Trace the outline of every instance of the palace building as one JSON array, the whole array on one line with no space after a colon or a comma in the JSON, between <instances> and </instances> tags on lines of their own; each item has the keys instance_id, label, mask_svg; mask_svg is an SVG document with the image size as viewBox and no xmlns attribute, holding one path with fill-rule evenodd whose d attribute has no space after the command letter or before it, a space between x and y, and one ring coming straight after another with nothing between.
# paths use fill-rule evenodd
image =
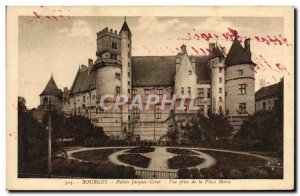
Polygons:
<instances>
[{"instance_id":1,"label":"palace building","mask_svg":"<svg viewBox=\"0 0 300 196\"><path fill-rule=\"evenodd\" d=\"M181 52L174 56L132 56L132 40L133 36L125 19L120 32L106 28L97 33L97 43L96 60L89 59L87 65L81 65L70 89L66 88L62 91L58 90L52 77L48 83L51 87L47 86L41 95L41 105L46 105L45 97L53 98L57 104L61 106L61 111L67 115L80 115L89 118L93 124L103 127L105 132L112 137L123 138L129 133L143 140L158 140L166 134L171 123L170 119L176 116L201 114L207 116L212 113L222 113L228 116L231 123L238 129L244 118L255 112L255 89L254 64L251 59L250 39L244 40L244 46L235 38L226 57L224 55L224 48L220 48L214 43L209 44L210 55L206 56L196 56L188 55L185 44L181 46ZM124 105L118 109L104 110L99 107L100 98L105 94L117 95L121 94L130 97L140 94L144 101L151 93L160 96L166 95L171 98L174 94L178 97L185 95L188 99L192 96L196 97L197 110L189 110L189 104L184 105L184 110L172 110L168 103L162 111L159 103L148 110L137 108L129 109L128 105ZM114 102L114 100L107 100L107 102Z\"/></svg>"}]
</instances>

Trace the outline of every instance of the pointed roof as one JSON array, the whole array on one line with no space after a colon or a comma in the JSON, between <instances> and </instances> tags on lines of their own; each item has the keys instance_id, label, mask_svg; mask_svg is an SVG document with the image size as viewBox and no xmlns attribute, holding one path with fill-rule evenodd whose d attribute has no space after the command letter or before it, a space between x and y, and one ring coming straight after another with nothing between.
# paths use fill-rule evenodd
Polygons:
<instances>
[{"instance_id":1,"label":"pointed roof","mask_svg":"<svg viewBox=\"0 0 300 196\"><path fill-rule=\"evenodd\" d=\"M61 90L59 90L53 78L53 75L51 75L51 77L45 88L40 95L40 96L47 95L61 96Z\"/></svg>"},{"instance_id":2,"label":"pointed roof","mask_svg":"<svg viewBox=\"0 0 300 196\"><path fill-rule=\"evenodd\" d=\"M120 31L120 32L125 31L127 31L131 33L131 32L128 25L126 21L126 17L125 16L125 20Z\"/></svg>"},{"instance_id":3,"label":"pointed roof","mask_svg":"<svg viewBox=\"0 0 300 196\"><path fill-rule=\"evenodd\" d=\"M226 58L225 59L225 64L227 67L230 66L241 64L254 64L252 60L251 59L251 54L246 51L246 50L241 44L235 36L235 38L233 42Z\"/></svg>"},{"instance_id":4,"label":"pointed roof","mask_svg":"<svg viewBox=\"0 0 300 196\"><path fill-rule=\"evenodd\" d=\"M216 43L216 47L214 48L210 57L210 59L212 59L216 57L225 57L223 53L221 51L217 44Z\"/></svg>"}]
</instances>

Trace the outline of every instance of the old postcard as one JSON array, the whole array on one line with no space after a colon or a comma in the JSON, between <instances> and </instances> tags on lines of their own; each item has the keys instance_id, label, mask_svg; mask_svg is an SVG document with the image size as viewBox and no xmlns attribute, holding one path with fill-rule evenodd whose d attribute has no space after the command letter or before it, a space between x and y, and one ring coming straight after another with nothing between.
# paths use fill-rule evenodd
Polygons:
<instances>
[{"instance_id":1,"label":"old postcard","mask_svg":"<svg viewBox=\"0 0 300 196\"><path fill-rule=\"evenodd\" d=\"M36 7L7 7L7 190L202 190L294 190L294 7L52 7L40 6Z\"/></svg>"}]
</instances>

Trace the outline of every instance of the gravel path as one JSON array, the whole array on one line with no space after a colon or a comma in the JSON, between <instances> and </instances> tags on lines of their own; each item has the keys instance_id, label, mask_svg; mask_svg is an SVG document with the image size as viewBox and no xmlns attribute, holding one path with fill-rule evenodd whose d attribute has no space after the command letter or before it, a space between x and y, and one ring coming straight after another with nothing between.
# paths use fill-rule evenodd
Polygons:
<instances>
[{"instance_id":1,"label":"gravel path","mask_svg":"<svg viewBox=\"0 0 300 196\"><path fill-rule=\"evenodd\" d=\"M177 155L170 153L165 150L172 147L153 147L156 149L152 152L148 153L139 153L142 155L152 159L148 168L143 168L131 165L120 161L117 157L122 154L126 154L127 148L134 148L131 146L127 146L125 147L96 147L92 148L84 147L80 147L67 151L68 157L70 159L76 159L82 161L86 160L81 160L76 158L72 156L73 153L78 152L89 150L104 149L112 149L116 148L123 149L110 155L108 159L113 163L118 165L131 166L136 169L143 170L148 170L169 171L177 171L177 169L169 169L168 167L167 160L172 157ZM199 169L212 167L216 162L214 158L207 154L198 150L207 150L232 153L240 154L257 157L269 161L274 161L275 158L252 154L247 152L242 152L227 150L215 149L209 148L177 147L183 149L187 149L197 154L195 155L205 160L200 164L194 167Z\"/></svg>"}]
</instances>

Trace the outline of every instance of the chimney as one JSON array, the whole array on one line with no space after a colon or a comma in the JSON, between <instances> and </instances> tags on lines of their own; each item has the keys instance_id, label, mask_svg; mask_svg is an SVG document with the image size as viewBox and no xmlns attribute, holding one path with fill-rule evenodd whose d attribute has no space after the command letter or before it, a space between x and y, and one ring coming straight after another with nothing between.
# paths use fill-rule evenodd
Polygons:
<instances>
[{"instance_id":1,"label":"chimney","mask_svg":"<svg viewBox=\"0 0 300 196\"><path fill-rule=\"evenodd\" d=\"M182 54L187 54L186 47L186 45L184 43L181 47L181 50Z\"/></svg>"},{"instance_id":2,"label":"chimney","mask_svg":"<svg viewBox=\"0 0 300 196\"><path fill-rule=\"evenodd\" d=\"M190 61L193 68L195 71L195 59L193 55L190 57Z\"/></svg>"},{"instance_id":3,"label":"chimney","mask_svg":"<svg viewBox=\"0 0 300 196\"><path fill-rule=\"evenodd\" d=\"M251 53L250 46L250 38L246 38L248 39L245 39L244 43L244 47L248 53Z\"/></svg>"},{"instance_id":4,"label":"chimney","mask_svg":"<svg viewBox=\"0 0 300 196\"><path fill-rule=\"evenodd\" d=\"M221 47L221 52L222 52L224 56L226 56L225 53L225 47Z\"/></svg>"},{"instance_id":5,"label":"chimney","mask_svg":"<svg viewBox=\"0 0 300 196\"><path fill-rule=\"evenodd\" d=\"M93 60L92 59L88 59L88 67L92 67L93 65Z\"/></svg>"},{"instance_id":6,"label":"chimney","mask_svg":"<svg viewBox=\"0 0 300 196\"><path fill-rule=\"evenodd\" d=\"M209 43L209 55L212 55L214 50L216 46L215 43Z\"/></svg>"}]
</instances>

